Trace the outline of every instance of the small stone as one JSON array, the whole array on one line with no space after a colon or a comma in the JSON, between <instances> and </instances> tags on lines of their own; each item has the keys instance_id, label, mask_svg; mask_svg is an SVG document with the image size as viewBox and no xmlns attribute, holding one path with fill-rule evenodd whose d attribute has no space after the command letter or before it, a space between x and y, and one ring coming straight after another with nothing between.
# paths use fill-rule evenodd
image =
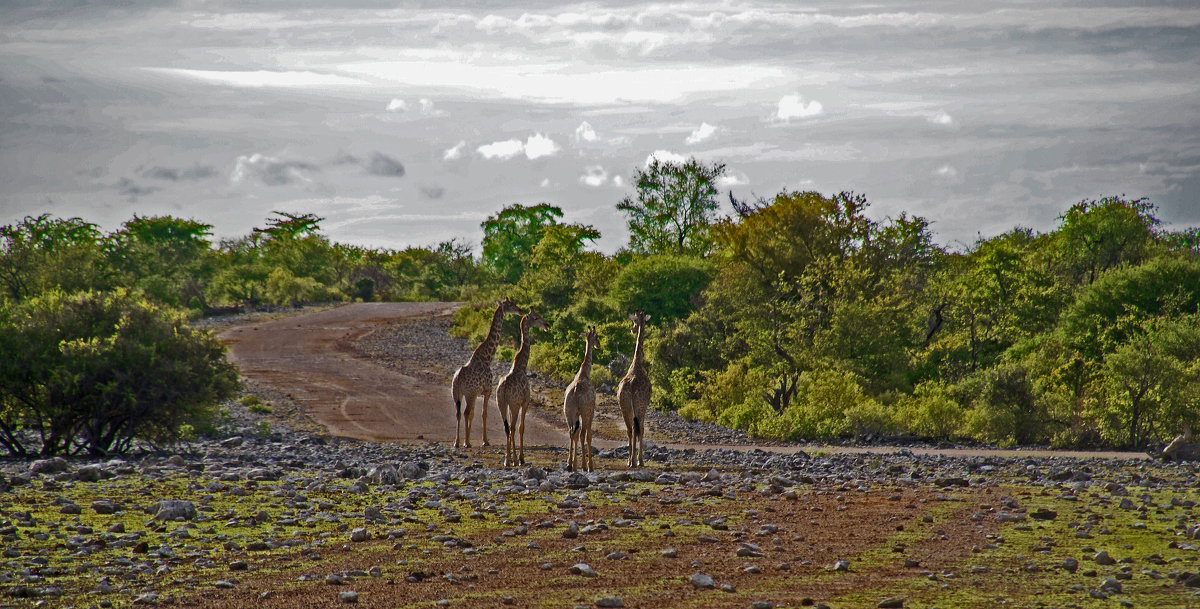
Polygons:
<instances>
[{"instance_id":1,"label":"small stone","mask_svg":"<svg viewBox=\"0 0 1200 609\"><path fill-rule=\"evenodd\" d=\"M580 575L591 578L598 577L599 574L591 567L585 563L577 563L569 568L569 573Z\"/></svg>"},{"instance_id":2,"label":"small stone","mask_svg":"<svg viewBox=\"0 0 1200 609\"><path fill-rule=\"evenodd\" d=\"M703 573L695 573L690 578L690 582L694 587L704 589L711 589L717 587L712 577Z\"/></svg>"},{"instance_id":3,"label":"small stone","mask_svg":"<svg viewBox=\"0 0 1200 609\"><path fill-rule=\"evenodd\" d=\"M335 573L331 573L325 577L325 583L329 585L340 585L346 582L342 575Z\"/></svg>"},{"instance_id":4,"label":"small stone","mask_svg":"<svg viewBox=\"0 0 1200 609\"><path fill-rule=\"evenodd\" d=\"M344 603L358 603L358 593L355 591L349 590L339 592L338 596L340 600Z\"/></svg>"},{"instance_id":5,"label":"small stone","mask_svg":"<svg viewBox=\"0 0 1200 609\"><path fill-rule=\"evenodd\" d=\"M838 560L833 564L832 569L833 571L844 572L849 572L850 568L849 562L845 560Z\"/></svg>"},{"instance_id":6,"label":"small stone","mask_svg":"<svg viewBox=\"0 0 1200 609\"><path fill-rule=\"evenodd\" d=\"M359 527L352 530L350 538L352 542L363 542L370 539L370 533L365 527Z\"/></svg>"},{"instance_id":7,"label":"small stone","mask_svg":"<svg viewBox=\"0 0 1200 609\"><path fill-rule=\"evenodd\" d=\"M569 539L573 539L579 537L580 529L576 521L571 520L568 524L566 530L562 533L563 538Z\"/></svg>"},{"instance_id":8,"label":"small stone","mask_svg":"<svg viewBox=\"0 0 1200 609\"><path fill-rule=\"evenodd\" d=\"M666 558L676 558L678 555L678 550L675 548L666 548L661 551L661 555Z\"/></svg>"},{"instance_id":9,"label":"small stone","mask_svg":"<svg viewBox=\"0 0 1200 609\"><path fill-rule=\"evenodd\" d=\"M596 600L595 603L596 607L609 608L620 608L625 606L622 599L618 597L613 597L602 597Z\"/></svg>"},{"instance_id":10,"label":"small stone","mask_svg":"<svg viewBox=\"0 0 1200 609\"><path fill-rule=\"evenodd\" d=\"M751 604L751 609L774 609L774 605L770 602L766 601L753 601Z\"/></svg>"},{"instance_id":11,"label":"small stone","mask_svg":"<svg viewBox=\"0 0 1200 609\"><path fill-rule=\"evenodd\" d=\"M899 609L904 606L905 598L898 596L884 598L878 602L877 607L880 609Z\"/></svg>"},{"instance_id":12,"label":"small stone","mask_svg":"<svg viewBox=\"0 0 1200 609\"><path fill-rule=\"evenodd\" d=\"M1097 564L1106 566L1116 564L1116 560L1111 557L1106 550L1101 550L1094 555L1094 560Z\"/></svg>"},{"instance_id":13,"label":"small stone","mask_svg":"<svg viewBox=\"0 0 1200 609\"><path fill-rule=\"evenodd\" d=\"M1072 574L1076 572L1078 568L1079 564L1078 560L1072 557L1065 557L1061 565L1063 569Z\"/></svg>"}]
</instances>

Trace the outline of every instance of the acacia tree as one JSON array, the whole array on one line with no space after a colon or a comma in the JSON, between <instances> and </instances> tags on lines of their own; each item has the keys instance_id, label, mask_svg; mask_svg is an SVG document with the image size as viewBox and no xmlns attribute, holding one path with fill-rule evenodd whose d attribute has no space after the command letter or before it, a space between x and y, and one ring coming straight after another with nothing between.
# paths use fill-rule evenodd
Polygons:
<instances>
[{"instance_id":1,"label":"acacia tree","mask_svg":"<svg viewBox=\"0 0 1200 609\"><path fill-rule=\"evenodd\" d=\"M192 220L185 220L167 216L140 217L136 215L114 235L111 253L115 267L127 274L124 284L137 286L158 301L175 306L195 306L206 310L205 287L215 271L210 240L212 225Z\"/></svg>"},{"instance_id":2,"label":"acacia tree","mask_svg":"<svg viewBox=\"0 0 1200 609\"><path fill-rule=\"evenodd\" d=\"M1074 205L1060 217L1061 223L1059 234L1061 250L1071 273L1090 284L1095 282L1100 273L1123 264L1137 264L1144 259L1155 240L1155 229L1160 221L1153 215L1156 207L1145 198L1128 201L1120 197L1107 197L1100 200L1085 200Z\"/></svg>"},{"instance_id":3,"label":"acacia tree","mask_svg":"<svg viewBox=\"0 0 1200 609\"><path fill-rule=\"evenodd\" d=\"M627 214L630 234L630 249L636 252L649 254L660 253L706 255L713 245L708 231L718 206L717 181L724 176L726 166L722 163L704 164L693 157L682 163L652 158L645 168L636 171L632 181L637 190L635 196L627 196L617 204L617 209Z\"/></svg>"},{"instance_id":4,"label":"acacia tree","mask_svg":"<svg viewBox=\"0 0 1200 609\"><path fill-rule=\"evenodd\" d=\"M507 206L495 215L490 216L481 224L484 234L482 241L482 261L494 270L507 282L516 283L524 273L536 246L542 239L547 228L558 224L558 220L563 217L563 212L559 207L544 203L530 206L515 204Z\"/></svg>"},{"instance_id":5,"label":"acacia tree","mask_svg":"<svg viewBox=\"0 0 1200 609\"><path fill-rule=\"evenodd\" d=\"M108 288L112 278L104 258L104 239L98 226L77 217L68 219L54 218L49 213L35 217L27 216L22 221L0 227L0 284L7 299L20 302L54 288L70 291Z\"/></svg>"}]
</instances>

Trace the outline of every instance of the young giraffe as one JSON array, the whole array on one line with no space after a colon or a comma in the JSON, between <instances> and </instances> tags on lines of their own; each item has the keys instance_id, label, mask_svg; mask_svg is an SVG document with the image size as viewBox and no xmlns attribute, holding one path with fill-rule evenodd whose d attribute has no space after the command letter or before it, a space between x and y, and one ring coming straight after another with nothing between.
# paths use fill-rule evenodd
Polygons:
<instances>
[{"instance_id":1,"label":"young giraffe","mask_svg":"<svg viewBox=\"0 0 1200 609\"><path fill-rule=\"evenodd\" d=\"M596 394L590 379L594 350L599 347L598 334L595 327L591 327L584 333L585 343L585 355L579 371L565 391L563 410L569 432L570 444L567 471L575 471L575 459L577 448L580 456L580 467L585 471L593 471L591 448L592 444L592 426L596 401Z\"/></svg>"},{"instance_id":2,"label":"young giraffe","mask_svg":"<svg viewBox=\"0 0 1200 609\"><path fill-rule=\"evenodd\" d=\"M644 467L643 448L643 439L645 416L651 397L651 382L646 369L643 350L645 327L651 317L642 312L636 312L630 318L632 322L632 332L636 334L636 340L634 356L627 373L618 384L617 397L627 431L629 442L629 467Z\"/></svg>"},{"instance_id":3,"label":"young giraffe","mask_svg":"<svg viewBox=\"0 0 1200 609\"><path fill-rule=\"evenodd\" d=\"M493 316L487 337L475 350L466 364L457 370L452 381L452 395L456 408L456 432L455 449L459 449L462 444L461 437L464 399L466 404L465 447L470 447L471 428L476 397L483 396L482 420L483 424L483 445L489 445L487 434L487 408L492 386L492 375L491 366L500 338L503 316L508 313L524 314L524 310L512 303L507 297L499 301Z\"/></svg>"},{"instance_id":4,"label":"young giraffe","mask_svg":"<svg viewBox=\"0 0 1200 609\"><path fill-rule=\"evenodd\" d=\"M531 343L530 329L535 328L548 329L547 323L531 309L522 317L520 326L521 334L521 344L513 360L511 371L501 379L497 387L497 403L503 418L506 437L506 455L504 461L504 466L513 466L525 463L523 452L523 439L525 428L525 414L530 401L530 388L527 373L527 367ZM519 416L520 454L517 454L516 437Z\"/></svg>"}]
</instances>

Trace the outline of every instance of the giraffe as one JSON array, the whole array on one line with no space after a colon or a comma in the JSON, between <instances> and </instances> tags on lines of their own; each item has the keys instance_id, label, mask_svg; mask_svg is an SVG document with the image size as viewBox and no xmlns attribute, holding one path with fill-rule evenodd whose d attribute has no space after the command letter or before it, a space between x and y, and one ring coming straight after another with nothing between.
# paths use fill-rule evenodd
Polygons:
<instances>
[{"instance_id":1,"label":"giraffe","mask_svg":"<svg viewBox=\"0 0 1200 609\"><path fill-rule=\"evenodd\" d=\"M645 416L651 397L651 382L647 372L643 349L645 327L651 316L639 311L631 315L632 331L636 336L634 355L628 371L618 385L617 398L625 424L629 441L629 468L644 467L643 442Z\"/></svg>"},{"instance_id":2,"label":"giraffe","mask_svg":"<svg viewBox=\"0 0 1200 609\"><path fill-rule=\"evenodd\" d=\"M585 471L593 471L593 466L591 450L592 444L592 425L596 401L596 394L590 379L594 351L599 347L598 333L594 327L590 327L583 335L585 342L585 355L579 371L565 391L563 410L569 432L570 444L567 471L575 471L575 458L577 447L580 457L580 466Z\"/></svg>"},{"instance_id":3,"label":"giraffe","mask_svg":"<svg viewBox=\"0 0 1200 609\"><path fill-rule=\"evenodd\" d=\"M548 330L548 325L531 307L529 312L522 317L520 326L521 334L520 347L513 359L511 371L500 380L496 392L498 406L503 418L506 437L506 455L504 461L504 466L513 466L525 463L523 452L523 439L525 428L525 414L530 401L530 391L527 370L531 341L530 331L533 327ZM517 454L516 437L519 416L520 454Z\"/></svg>"},{"instance_id":4,"label":"giraffe","mask_svg":"<svg viewBox=\"0 0 1200 609\"><path fill-rule=\"evenodd\" d=\"M500 339L503 316L508 313L524 314L524 310L512 303L507 297L497 303L487 336L471 355L467 363L456 371L451 384L452 394L456 409L456 431L455 450L459 449L463 443L460 434L465 426L465 447L470 447L471 428L476 397L483 396L482 420L483 424L483 445L490 445L487 436L487 408L492 386L492 377L491 365ZM463 403L465 399L466 420L463 426Z\"/></svg>"}]
</instances>

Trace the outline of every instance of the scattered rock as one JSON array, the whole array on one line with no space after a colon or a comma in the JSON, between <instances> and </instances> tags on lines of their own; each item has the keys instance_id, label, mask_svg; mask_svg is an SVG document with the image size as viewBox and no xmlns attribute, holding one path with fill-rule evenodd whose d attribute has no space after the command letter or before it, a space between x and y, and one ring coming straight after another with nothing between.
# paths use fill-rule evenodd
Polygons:
<instances>
[{"instance_id":1,"label":"scattered rock","mask_svg":"<svg viewBox=\"0 0 1200 609\"><path fill-rule=\"evenodd\" d=\"M711 589L717 587L712 577L703 573L694 573L690 578L690 583L695 587L699 589Z\"/></svg>"}]
</instances>

